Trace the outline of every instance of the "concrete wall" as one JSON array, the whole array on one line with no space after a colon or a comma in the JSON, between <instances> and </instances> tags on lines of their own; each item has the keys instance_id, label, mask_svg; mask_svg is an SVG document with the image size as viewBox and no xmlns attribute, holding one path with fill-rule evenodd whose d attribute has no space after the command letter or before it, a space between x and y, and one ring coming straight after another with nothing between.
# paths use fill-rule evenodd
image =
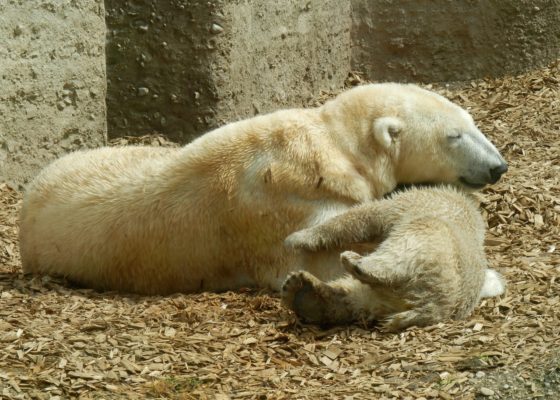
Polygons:
<instances>
[{"instance_id":1,"label":"concrete wall","mask_svg":"<svg viewBox=\"0 0 560 400\"><path fill-rule=\"evenodd\" d=\"M221 124L283 107L303 106L321 91L342 87L350 66L350 2L334 0L236 0L204 1L106 0L108 34L107 51L108 91L107 97L109 133L111 137L134 134L162 133L175 140L187 142L196 136Z\"/></svg>"},{"instance_id":2,"label":"concrete wall","mask_svg":"<svg viewBox=\"0 0 560 400\"><path fill-rule=\"evenodd\" d=\"M516 73L545 64L560 56L560 0L477 0L461 1L439 0L351 0L353 24L352 33L352 67L374 80L421 81L425 82L462 80Z\"/></svg>"},{"instance_id":3,"label":"concrete wall","mask_svg":"<svg viewBox=\"0 0 560 400\"><path fill-rule=\"evenodd\" d=\"M105 93L106 85L104 55L105 28L104 21L104 6L101 0L28 0L24 1L0 1L0 182L9 181L17 185L29 179L46 163L65 152L82 147L94 147L104 144L106 136Z\"/></svg>"},{"instance_id":4,"label":"concrete wall","mask_svg":"<svg viewBox=\"0 0 560 400\"><path fill-rule=\"evenodd\" d=\"M109 136L139 135L158 132L183 143L221 124L279 108L304 105L322 90L341 89L349 70L363 72L368 79L423 82L464 80L519 72L546 63L560 55L560 0L308 0L216 0L206 1L106 0L108 30L107 61L109 87L107 96Z\"/></svg>"}]
</instances>

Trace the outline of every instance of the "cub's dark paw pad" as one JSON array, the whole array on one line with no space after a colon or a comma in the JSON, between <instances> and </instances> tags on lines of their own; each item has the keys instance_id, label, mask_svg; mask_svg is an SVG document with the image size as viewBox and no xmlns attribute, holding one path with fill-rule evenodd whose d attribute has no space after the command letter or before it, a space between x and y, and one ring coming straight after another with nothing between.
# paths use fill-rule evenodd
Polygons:
<instances>
[{"instance_id":1,"label":"cub's dark paw pad","mask_svg":"<svg viewBox=\"0 0 560 400\"><path fill-rule=\"evenodd\" d=\"M293 304L294 298L297 292L303 288L307 284L311 284L310 278L307 276L311 274L304 271L297 271L289 274L284 283L282 287L282 291L281 295L283 303L288 307L293 309Z\"/></svg>"},{"instance_id":2,"label":"cub's dark paw pad","mask_svg":"<svg viewBox=\"0 0 560 400\"><path fill-rule=\"evenodd\" d=\"M301 288L306 281L305 276L305 271L296 271L298 272L293 272L289 274L284 283L282 287L282 296L284 296L293 293Z\"/></svg>"},{"instance_id":3,"label":"cub's dark paw pad","mask_svg":"<svg viewBox=\"0 0 560 400\"><path fill-rule=\"evenodd\" d=\"M282 289L282 301L287 307L293 310L302 321L310 323L322 323L326 320L327 304L324 298L320 295L317 285L318 280L310 274L304 271L298 271L290 274L286 280Z\"/></svg>"}]
</instances>

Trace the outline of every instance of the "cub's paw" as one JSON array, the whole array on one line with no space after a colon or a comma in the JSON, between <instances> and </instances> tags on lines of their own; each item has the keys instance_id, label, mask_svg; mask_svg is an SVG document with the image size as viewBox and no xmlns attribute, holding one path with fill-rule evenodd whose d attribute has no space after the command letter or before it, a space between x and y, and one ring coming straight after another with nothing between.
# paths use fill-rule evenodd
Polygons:
<instances>
[{"instance_id":1,"label":"cub's paw","mask_svg":"<svg viewBox=\"0 0 560 400\"><path fill-rule=\"evenodd\" d=\"M405 329L414 325L418 326L422 326L429 325L429 323L421 318L419 314L416 310L408 310L410 311L399 312L391 315L384 320L381 324L381 330L385 332L397 332Z\"/></svg>"},{"instance_id":2,"label":"cub's paw","mask_svg":"<svg viewBox=\"0 0 560 400\"><path fill-rule=\"evenodd\" d=\"M285 239L284 244L286 247L294 249L301 249L311 251L315 251L320 249L325 248L324 241L321 236L316 234L310 229L304 229L291 234Z\"/></svg>"},{"instance_id":3,"label":"cub's paw","mask_svg":"<svg viewBox=\"0 0 560 400\"><path fill-rule=\"evenodd\" d=\"M328 301L324 298L323 287L325 284L311 274L305 271L298 271L290 274L284 283L282 289L282 300L283 304L294 311L299 318L305 322L314 323L323 323L328 322Z\"/></svg>"},{"instance_id":4,"label":"cub's paw","mask_svg":"<svg viewBox=\"0 0 560 400\"><path fill-rule=\"evenodd\" d=\"M341 263L348 273L349 273L356 279L366 284L375 285L383 285L392 286L394 282L391 280L391 276L387 276L387 272L382 270L383 268L371 263L371 259L366 258L352 251L346 251L341 254L340 259Z\"/></svg>"},{"instance_id":5,"label":"cub's paw","mask_svg":"<svg viewBox=\"0 0 560 400\"><path fill-rule=\"evenodd\" d=\"M346 270L348 272L356 278L361 280L367 276L367 272L363 269L361 261L363 257L359 254L352 251L346 251L340 254L340 259L341 263Z\"/></svg>"},{"instance_id":6,"label":"cub's paw","mask_svg":"<svg viewBox=\"0 0 560 400\"><path fill-rule=\"evenodd\" d=\"M306 271L297 271L289 274L284 283L282 287L282 303L289 308L294 309L294 301L297 294L302 290L308 290L314 286L314 281L318 279Z\"/></svg>"}]
</instances>

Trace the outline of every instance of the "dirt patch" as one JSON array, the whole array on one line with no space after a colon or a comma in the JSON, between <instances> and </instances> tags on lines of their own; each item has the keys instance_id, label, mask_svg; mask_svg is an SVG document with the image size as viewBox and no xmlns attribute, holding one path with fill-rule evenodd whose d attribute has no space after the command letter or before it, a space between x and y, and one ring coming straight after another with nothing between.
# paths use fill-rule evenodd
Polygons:
<instances>
[{"instance_id":1,"label":"dirt patch","mask_svg":"<svg viewBox=\"0 0 560 400\"><path fill-rule=\"evenodd\" d=\"M66 398L285 399L368 399L375 398L424 399L433 398L452 399L497 398L504 399L557 398L560 333L559 313L560 233L560 61L550 66L521 76L471 82L455 88L435 88L472 111L482 130L490 136L510 163L510 170L501 182L480 195L489 227L487 250L491 265L506 275L509 286L505 296L484 301L466 321L448 322L424 329L411 328L399 334L384 334L372 327L351 326L325 330L298 324L290 312L282 308L277 296L251 291L160 297L139 297L71 288L61 281L45 278L24 278L21 273L17 244L17 215L22 195L5 185L0 185L0 395L6 398ZM148 137L147 143L172 145L159 137Z\"/></svg>"}]
</instances>

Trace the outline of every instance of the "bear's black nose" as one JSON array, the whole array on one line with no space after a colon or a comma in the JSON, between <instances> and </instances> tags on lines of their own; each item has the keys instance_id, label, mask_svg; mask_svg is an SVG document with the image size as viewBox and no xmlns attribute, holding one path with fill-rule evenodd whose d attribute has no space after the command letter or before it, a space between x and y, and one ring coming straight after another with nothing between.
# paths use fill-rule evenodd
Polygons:
<instances>
[{"instance_id":1,"label":"bear's black nose","mask_svg":"<svg viewBox=\"0 0 560 400\"><path fill-rule=\"evenodd\" d=\"M508 171L508 167L507 163L501 163L499 166L491 168L490 171L491 183L496 183L501 177L504 173Z\"/></svg>"}]
</instances>

